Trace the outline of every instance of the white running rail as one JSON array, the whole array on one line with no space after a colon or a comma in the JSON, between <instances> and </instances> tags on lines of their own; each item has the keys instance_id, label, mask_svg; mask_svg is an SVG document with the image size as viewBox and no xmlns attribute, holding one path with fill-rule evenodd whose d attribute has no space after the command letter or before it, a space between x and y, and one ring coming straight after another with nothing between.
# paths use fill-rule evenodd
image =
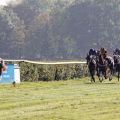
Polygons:
<instances>
[{"instance_id":1,"label":"white running rail","mask_svg":"<svg viewBox=\"0 0 120 120\"><path fill-rule=\"evenodd\" d=\"M24 60L14 60L8 59L10 60L7 59L3 61L10 62L25 62L33 64L47 65L55 65L68 64L86 64L86 62L76 61L72 61L74 62L70 61L66 62L68 61L65 62L37 62L39 61L35 62L37 61Z\"/></svg>"}]
</instances>

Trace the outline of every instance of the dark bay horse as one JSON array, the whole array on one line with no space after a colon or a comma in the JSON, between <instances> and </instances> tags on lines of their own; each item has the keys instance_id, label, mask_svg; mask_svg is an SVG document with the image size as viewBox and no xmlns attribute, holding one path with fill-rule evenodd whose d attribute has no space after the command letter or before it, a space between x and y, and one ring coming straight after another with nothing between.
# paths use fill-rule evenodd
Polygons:
<instances>
[{"instance_id":1,"label":"dark bay horse","mask_svg":"<svg viewBox=\"0 0 120 120\"><path fill-rule=\"evenodd\" d=\"M113 56L114 60L114 63L115 73L117 73L118 80L119 82L120 76L120 55L115 55Z\"/></svg>"},{"instance_id":2,"label":"dark bay horse","mask_svg":"<svg viewBox=\"0 0 120 120\"><path fill-rule=\"evenodd\" d=\"M3 59L0 58L0 81L2 79L1 76L2 76L2 72L6 70L7 69L6 65L3 60Z\"/></svg>"},{"instance_id":3,"label":"dark bay horse","mask_svg":"<svg viewBox=\"0 0 120 120\"><path fill-rule=\"evenodd\" d=\"M105 79L103 78L107 79L109 76L109 80L112 80L112 76L114 69L114 59L113 61L112 57L104 55L99 55L99 59L97 61L97 74L100 82L101 82Z\"/></svg>"},{"instance_id":4,"label":"dark bay horse","mask_svg":"<svg viewBox=\"0 0 120 120\"><path fill-rule=\"evenodd\" d=\"M100 82L104 81L102 80L105 78L106 80L107 78L107 62L100 53L98 60L97 61L97 74ZM102 77L104 76L104 78Z\"/></svg>"},{"instance_id":5,"label":"dark bay horse","mask_svg":"<svg viewBox=\"0 0 120 120\"><path fill-rule=\"evenodd\" d=\"M95 78L96 68L96 57L92 55L87 55L86 59L87 61L88 68L90 73L91 78L91 82L95 82Z\"/></svg>"}]
</instances>

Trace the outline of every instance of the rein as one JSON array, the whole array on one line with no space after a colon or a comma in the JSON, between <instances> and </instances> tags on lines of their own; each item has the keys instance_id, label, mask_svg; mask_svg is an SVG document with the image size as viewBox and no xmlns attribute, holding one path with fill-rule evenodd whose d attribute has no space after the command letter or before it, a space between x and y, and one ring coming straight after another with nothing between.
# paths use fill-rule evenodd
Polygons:
<instances>
[{"instance_id":1,"label":"rein","mask_svg":"<svg viewBox=\"0 0 120 120\"><path fill-rule=\"evenodd\" d=\"M98 64L98 66L103 67L107 66L106 67L108 66L106 65L104 65Z\"/></svg>"}]
</instances>

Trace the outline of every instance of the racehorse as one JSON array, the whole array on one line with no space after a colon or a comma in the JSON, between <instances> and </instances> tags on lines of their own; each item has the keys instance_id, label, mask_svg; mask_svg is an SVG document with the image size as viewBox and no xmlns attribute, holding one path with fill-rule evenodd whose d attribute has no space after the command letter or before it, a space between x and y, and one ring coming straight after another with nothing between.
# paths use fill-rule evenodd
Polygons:
<instances>
[{"instance_id":1,"label":"racehorse","mask_svg":"<svg viewBox=\"0 0 120 120\"><path fill-rule=\"evenodd\" d=\"M91 55L87 55L86 59L87 61L88 68L90 73L91 78L91 82L95 82L95 78L96 68L96 60L95 56Z\"/></svg>"},{"instance_id":2,"label":"racehorse","mask_svg":"<svg viewBox=\"0 0 120 120\"><path fill-rule=\"evenodd\" d=\"M107 62L100 53L99 58L97 62L97 71L98 73L97 74L100 82L102 82L105 77L106 80L107 78ZM103 77L104 75L104 78Z\"/></svg>"},{"instance_id":3,"label":"racehorse","mask_svg":"<svg viewBox=\"0 0 120 120\"><path fill-rule=\"evenodd\" d=\"M109 72L109 81L113 80L112 79L112 75L114 74L114 60L111 56L107 56L106 58L107 62L107 65L109 69L108 74Z\"/></svg>"},{"instance_id":4,"label":"racehorse","mask_svg":"<svg viewBox=\"0 0 120 120\"><path fill-rule=\"evenodd\" d=\"M7 69L6 65L3 60L3 59L0 58L0 81L2 79L1 76L2 76L2 72L6 70Z\"/></svg>"},{"instance_id":5,"label":"racehorse","mask_svg":"<svg viewBox=\"0 0 120 120\"><path fill-rule=\"evenodd\" d=\"M114 64L115 72L119 73L117 74L118 80L119 82L120 74L120 55L115 55L113 56L114 60Z\"/></svg>"},{"instance_id":6,"label":"racehorse","mask_svg":"<svg viewBox=\"0 0 120 120\"><path fill-rule=\"evenodd\" d=\"M109 76L109 80L112 80L112 76L114 69L114 59L113 61L112 57L105 55L107 54L103 55L101 54L99 57L98 61L97 62L97 74L100 82L102 82L105 77L106 80Z\"/></svg>"}]
</instances>

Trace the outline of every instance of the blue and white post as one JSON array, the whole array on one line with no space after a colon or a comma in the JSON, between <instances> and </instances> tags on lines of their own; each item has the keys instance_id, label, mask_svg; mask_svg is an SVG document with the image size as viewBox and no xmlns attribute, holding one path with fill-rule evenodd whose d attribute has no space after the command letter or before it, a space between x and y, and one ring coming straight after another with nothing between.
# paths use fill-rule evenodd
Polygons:
<instances>
[{"instance_id":1,"label":"blue and white post","mask_svg":"<svg viewBox=\"0 0 120 120\"><path fill-rule=\"evenodd\" d=\"M2 74L2 79L0 80L0 84L10 84L14 82L15 80L16 83L20 83L20 68L18 64L7 64L7 68L5 72L4 70Z\"/></svg>"}]
</instances>

